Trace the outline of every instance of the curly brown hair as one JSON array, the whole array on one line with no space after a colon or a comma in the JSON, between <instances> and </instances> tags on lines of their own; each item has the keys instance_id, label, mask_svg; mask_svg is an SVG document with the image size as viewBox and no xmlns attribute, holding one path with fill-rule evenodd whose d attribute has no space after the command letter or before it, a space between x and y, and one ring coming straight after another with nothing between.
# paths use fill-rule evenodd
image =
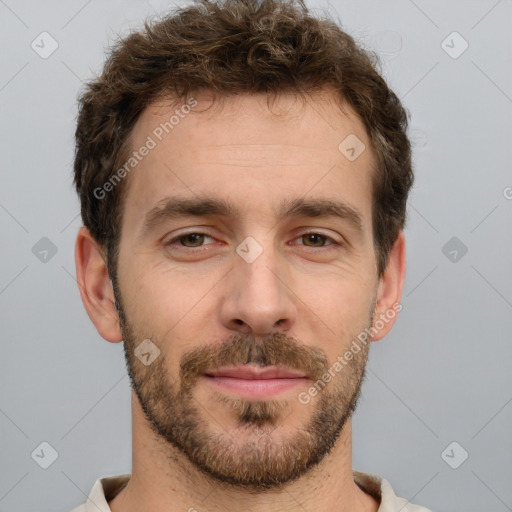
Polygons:
<instances>
[{"instance_id":1,"label":"curly brown hair","mask_svg":"<svg viewBox=\"0 0 512 512\"><path fill-rule=\"evenodd\" d=\"M166 97L184 100L202 89L224 96L240 93L267 93L269 97L284 92L293 92L299 96L331 87L339 94L340 105L344 100L355 110L366 128L376 160L376 168L372 177L373 198L372 217L374 243L379 277L383 274L391 247L405 224L407 197L413 182L410 143L406 134L408 122L406 111L377 70L380 62L375 54L362 48L331 19L314 17L301 0L198 0L191 6L179 9L160 20L145 23L142 31L132 33L114 46L99 77L88 83L79 101L74 168L74 179L81 203L81 213L84 224L106 252L110 276L115 278L126 179L110 191L107 201L94 192L104 186L129 156L129 136L142 111L154 101Z\"/></svg>"}]
</instances>

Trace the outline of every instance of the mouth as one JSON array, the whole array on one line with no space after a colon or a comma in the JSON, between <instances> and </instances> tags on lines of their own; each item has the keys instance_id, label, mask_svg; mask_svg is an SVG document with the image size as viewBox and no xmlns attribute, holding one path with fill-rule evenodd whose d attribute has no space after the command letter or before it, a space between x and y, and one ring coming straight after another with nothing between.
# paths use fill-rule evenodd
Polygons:
<instances>
[{"instance_id":1,"label":"mouth","mask_svg":"<svg viewBox=\"0 0 512 512\"><path fill-rule=\"evenodd\" d=\"M304 386L309 379L306 373L283 367L260 367L248 365L239 366L225 367L205 372L203 376L209 384L225 392L231 393L248 398L256 398L265 399L294 389L299 386Z\"/></svg>"}]
</instances>

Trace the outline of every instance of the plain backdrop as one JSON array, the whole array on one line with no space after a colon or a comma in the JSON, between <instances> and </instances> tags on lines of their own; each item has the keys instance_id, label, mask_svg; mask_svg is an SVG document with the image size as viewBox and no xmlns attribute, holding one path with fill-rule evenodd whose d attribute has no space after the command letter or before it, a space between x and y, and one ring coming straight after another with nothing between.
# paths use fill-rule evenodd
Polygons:
<instances>
[{"instance_id":1,"label":"plain backdrop","mask_svg":"<svg viewBox=\"0 0 512 512\"><path fill-rule=\"evenodd\" d=\"M382 72L411 114L410 136L413 142L416 182L410 198L407 230L408 270L400 319L389 337L373 345L363 394L354 418L354 468L388 478L399 495L440 512L501 512L512 510L512 342L512 30L512 2L489 0L454 1L400 0L387 1L317 0L308 2L309 7L330 13L363 45L378 52L382 60ZM0 512L67 512L85 500L96 478L131 470L130 390L121 344L110 344L100 338L83 309L74 276L74 241L80 224L79 206L72 184L76 97L83 83L101 69L106 49L116 37L139 25L146 16L165 11L174 5L168 2L77 0L47 2L0 0L1 73L0 78L1 128L1 167L0 208L1 238L0 300L1 351L0 366Z\"/></svg>"}]
</instances>

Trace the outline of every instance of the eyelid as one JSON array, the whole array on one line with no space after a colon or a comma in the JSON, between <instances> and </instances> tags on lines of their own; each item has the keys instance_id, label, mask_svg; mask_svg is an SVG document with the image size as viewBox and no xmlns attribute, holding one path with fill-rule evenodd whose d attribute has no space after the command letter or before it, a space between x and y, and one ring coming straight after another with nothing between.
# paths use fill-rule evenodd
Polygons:
<instances>
[{"instance_id":1,"label":"eyelid","mask_svg":"<svg viewBox=\"0 0 512 512\"><path fill-rule=\"evenodd\" d=\"M179 241L179 239L188 235L196 234L204 236L210 238L214 241L214 236L208 232L196 229L193 229L186 231L174 235L166 241L164 237L163 245L167 246ZM188 249L199 249L207 245L211 245L211 243L201 245L196 247L192 247L182 246L183 248Z\"/></svg>"},{"instance_id":2,"label":"eyelid","mask_svg":"<svg viewBox=\"0 0 512 512\"><path fill-rule=\"evenodd\" d=\"M310 248L316 249L333 245L337 245L341 246L345 245L345 240L341 237L338 239L324 232L320 229L315 228L301 233L301 234L297 236L292 240L297 240L303 237L308 235L315 234L320 235L326 238L330 243L324 246L316 247L307 246L304 244L298 244Z\"/></svg>"},{"instance_id":3,"label":"eyelid","mask_svg":"<svg viewBox=\"0 0 512 512\"><path fill-rule=\"evenodd\" d=\"M308 246L304 243L298 244L308 248L315 249L329 247L334 245L343 246L347 245L344 239L340 234L339 239L326 233L322 229L314 228L303 232L294 237L292 241L298 240L305 236L312 234L320 235L326 238L330 243L323 246L315 247ZM214 236L206 230L196 229L191 229L175 234L169 239L163 242L163 246L174 245L181 238L193 234L201 235L215 240ZM212 245L212 242L208 243L203 243L202 245L195 247L179 246L189 250L192 249L198 250L207 245Z\"/></svg>"}]
</instances>

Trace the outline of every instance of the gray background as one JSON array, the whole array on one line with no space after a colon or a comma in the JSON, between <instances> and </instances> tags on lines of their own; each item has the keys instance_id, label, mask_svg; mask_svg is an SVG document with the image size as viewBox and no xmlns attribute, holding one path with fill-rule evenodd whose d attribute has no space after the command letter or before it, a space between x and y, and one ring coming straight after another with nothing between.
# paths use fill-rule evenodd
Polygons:
<instances>
[{"instance_id":1,"label":"gray background","mask_svg":"<svg viewBox=\"0 0 512 512\"><path fill-rule=\"evenodd\" d=\"M512 510L512 379L510 370L512 351L512 57L512 1L332 1L317 1L308 6L323 9L338 17L347 31L382 56L383 73L411 113L411 134L415 147L416 183L410 200L407 233L409 263L401 316L392 334L374 345L363 395L354 420L354 468L388 478L398 494L437 511L494 512ZM0 462L0 511L66 512L85 500L96 477L131 471L131 437L129 387L121 344L110 344L100 338L82 307L74 275L74 241L80 222L71 176L76 97L82 81L101 69L104 52L116 34L139 24L145 16L170 6L166 2L78 0L48 2L0 0L1 59L0 100L2 108L0 213L2 249L0 275L1 355ZM47 470L34 461L41 443L48 442L59 456ZM51 49L52 40L38 34L46 30L59 46L46 60L31 48L33 40L41 52Z\"/></svg>"}]
</instances>

